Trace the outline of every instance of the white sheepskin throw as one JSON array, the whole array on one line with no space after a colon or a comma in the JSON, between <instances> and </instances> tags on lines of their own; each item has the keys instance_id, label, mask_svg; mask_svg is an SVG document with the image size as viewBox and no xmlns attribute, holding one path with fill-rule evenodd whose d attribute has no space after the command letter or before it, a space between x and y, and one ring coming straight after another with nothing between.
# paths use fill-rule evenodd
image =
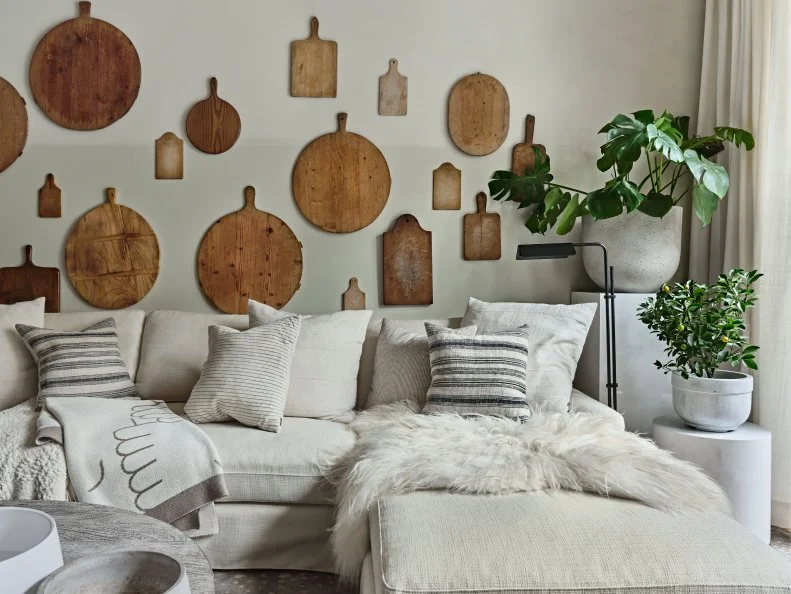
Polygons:
<instances>
[{"instance_id":1,"label":"white sheepskin throw","mask_svg":"<svg viewBox=\"0 0 791 594\"><path fill-rule=\"evenodd\" d=\"M367 512L379 497L429 489L475 494L504 494L551 489L563 489L631 499L659 509L731 512L722 489L693 464L679 460L647 439L616 428L603 418L585 413L538 413L521 424L512 420L490 417L462 417L452 414L416 415L417 405L405 401L377 407L360 414L350 426L358 438L353 449L327 466L326 473L337 489L338 503L336 522L331 539L338 574L346 580L357 581L363 559L369 548Z\"/></svg>"}]
</instances>

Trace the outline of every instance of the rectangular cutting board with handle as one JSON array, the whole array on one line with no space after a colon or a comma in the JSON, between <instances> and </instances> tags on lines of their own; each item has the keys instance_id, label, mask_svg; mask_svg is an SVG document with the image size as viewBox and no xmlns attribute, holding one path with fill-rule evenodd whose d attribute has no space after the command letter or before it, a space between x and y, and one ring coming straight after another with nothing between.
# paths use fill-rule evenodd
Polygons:
<instances>
[{"instance_id":1,"label":"rectangular cutting board with handle","mask_svg":"<svg viewBox=\"0 0 791 594\"><path fill-rule=\"evenodd\" d=\"M533 144L533 140L535 124L535 118L532 114L526 115L525 142L515 145L512 152L512 172L519 176L523 176L526 172L530 171L535 167L536 161L536 150L542 155L542 161L546 153L546 148L540 144Z\"/></svg>"},{"instance_id":2,"label":"rectangular cutting board with handle","mask_svg":"<svg viewBox=\"0 0 791 594\"><path fill-rule=\"evenodd\" d=\"M296 40L291 43L291 97L329 97L333 98L337 96L337 42L329 40L320 39L318 35L319 25L318 19L314 16L311 20L311 34L306 40Z\"/></svg>"},{"instance_id":3,"label":"rectangular cutting board with handle","mask_svg":"<svg viewBox=\"0 0 791 594\"><path fill-rule=\"evenodd\" d=\"M473 214L465 214L464 219L464 260L499 260L501 256L501 230L499 214L486 212L487 195L481 192L476 195L477 212Z\"/></svg>"},{"instance_id":4,"label":"rectangular cutting board with handle","mask_svg":"<svg viewBox=\"0 0 791 594\"><path fill-rule=\"evenodd\" d=\"M60 309L60 272L58 268L42 267L36 266L32 261L32 246L26 244L25 249L26 254L25 261L21 266L0 268L0 304L10 304L45 297L45 312L50 313L58 313Z\"/></svg>"}]
</instances>

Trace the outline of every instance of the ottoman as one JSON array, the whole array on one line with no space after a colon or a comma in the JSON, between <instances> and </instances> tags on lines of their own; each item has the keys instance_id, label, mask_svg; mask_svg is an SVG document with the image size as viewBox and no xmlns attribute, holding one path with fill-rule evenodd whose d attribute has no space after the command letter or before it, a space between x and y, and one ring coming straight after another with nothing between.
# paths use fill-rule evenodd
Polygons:
<instances>
[{"instance_id":1,"label":"ottoman","mask_svg":"<svg viewBox=\"0 0 791 594\"><path fill-rule=\"evenodd\" d=\"M427 491L383 498L369 513L371 553L363 568L360 591L364 594L450 594L529 593L578 594L584 592L627 594L658 593L686 594L791 593L791 564L780 554L758 540L749 530L722 514L662 512L632 501L567 492L522 494L503 496L480 496Z\"/></svg>"}]
</instances>

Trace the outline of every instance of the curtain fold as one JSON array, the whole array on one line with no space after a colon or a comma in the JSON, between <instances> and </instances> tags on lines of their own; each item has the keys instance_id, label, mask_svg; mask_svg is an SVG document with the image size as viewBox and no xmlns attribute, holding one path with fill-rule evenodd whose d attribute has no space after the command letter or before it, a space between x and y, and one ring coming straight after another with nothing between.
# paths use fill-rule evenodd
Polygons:
<instances>
[{"instance_id":1,"label":"curtain fold","mask_svg":"<svg viewBox=\"0 0 791 594\"><path fill-rule=\"evenodd\" d=\"M715 125L730 125L751 130L756 138L756 150L727 149L717 160L729 170L731 181L730 189L708 228L702 228L697 220L693 218L690 240L690 278L710 282L720 273L735 267L748 269L757 268L766 275L758 284L759 305L749 319L751 340L760 346L753 404L753 421L771 430L773 439L772 514L773 524L791 530L791 32L791 3L787 0L707 0L698 123L699 133L709 133Z\"/></svg>"}]
</instances>

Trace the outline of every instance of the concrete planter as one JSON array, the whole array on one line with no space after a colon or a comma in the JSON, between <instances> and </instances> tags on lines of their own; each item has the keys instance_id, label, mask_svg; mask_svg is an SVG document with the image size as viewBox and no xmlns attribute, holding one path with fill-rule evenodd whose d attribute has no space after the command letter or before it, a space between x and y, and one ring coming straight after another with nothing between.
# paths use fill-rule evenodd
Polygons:
<instances>
[{"instance_id":1,"label":"concrete planter","mask_svg":"<svg viewBox=\"0 0 791 594\"><path fill-rule=\"evenodd\" d=\"M671 381L674 409L681 419L694 428L712 432L726 432L735 430L748 419L751 409L753 382L752 376L738 372L717 370L713 378L691 376L686 380L676 373L672 375Z\"/></svg>"},{"instance_id":2,"label":"concrete planter","mask_svg":"<svg viewBox=\"0 0 791 594\"><path fill-rule=\"evenodd\" d=\"M0 592L23 594L35 592L41 580L63 565L63 561L59 537L54 519L46 513L32 509L13 507L2 507L0 511Z\"/></svg>"},{"instance_id":3,"label":"concrete planter","mask_svg":"<svg viewBox=\"0 0 791 594\"><path fill-rule=\"evenodd\" d=\"M610 263L615 268L615 292L638 293L650 293L656 291L675 274L680 262L683 215L683 208L675 206L662 219L649 216L637 211L609 219L594 221L589 215L582 218L582 241L603 243L607 249ZM586 249L582 251L585 269L588 275L600 288L604 288L602 253L597 249Z\"/></svg>"}]
</instances>

